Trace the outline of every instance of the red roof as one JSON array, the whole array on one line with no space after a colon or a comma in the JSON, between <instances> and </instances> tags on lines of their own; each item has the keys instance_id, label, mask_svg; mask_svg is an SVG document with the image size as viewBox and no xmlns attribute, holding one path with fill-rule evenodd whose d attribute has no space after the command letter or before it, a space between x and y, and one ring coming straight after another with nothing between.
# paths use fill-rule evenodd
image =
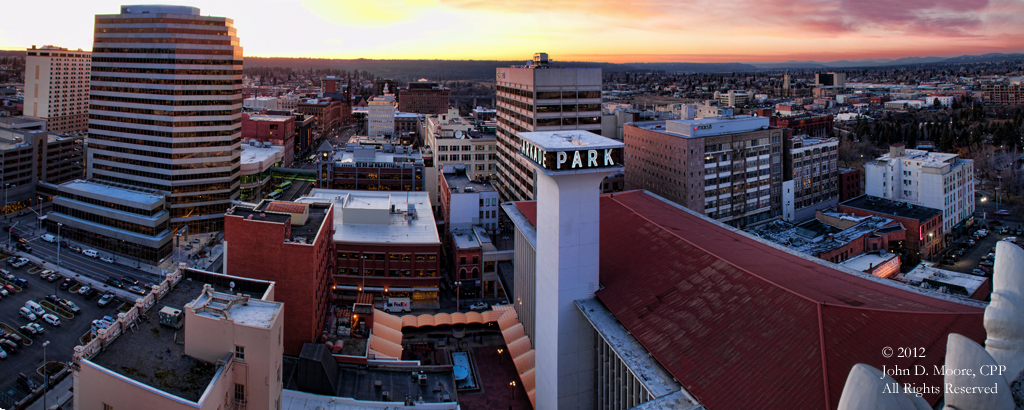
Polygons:
<instances>
[{"instance_id":1,"label":"red roof","mask_svg":"<svg viewBox=\"0 0 1024 410\"><path fill-rule=\"evenodd\" d=\"M644 347L694 396L709 409L768 408L836 408L848 373L854 364L907 368L943 365L947 333L960 333L980 343L985 339L982 309L908 291L830 268L827 262L810 260L735 232L640 190L601 196L600 280L603 287L596 295ZM925 358L882 357L883 348L924 347ZM897 382L942 386L942 376L896 376ZM535 225L536 202L521 202L516 205ZM924 397L934 404L939 395L933 394Z\"/></svg>"},{"instance_id":2,"label":"red roof","mask_svg":"<svg viewBox=\"0 0 1024 410\"><path fill-rule=\"evenodd\" d=\"M266 206L266 211L282 212L286 213L301 214L305 212L308 205L296 203L288 202L272 202Z\"/></svg>"}]
</instances>

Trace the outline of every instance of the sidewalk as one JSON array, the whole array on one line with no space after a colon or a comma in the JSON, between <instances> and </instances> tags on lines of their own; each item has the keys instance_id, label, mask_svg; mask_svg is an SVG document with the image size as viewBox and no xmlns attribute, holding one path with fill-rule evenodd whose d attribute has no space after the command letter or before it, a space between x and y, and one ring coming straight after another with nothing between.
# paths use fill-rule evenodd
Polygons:
<instances>
[{"instance_id":1,"label":"sidewalk","mask_svg":"<svg viewBox=\"0 0 1024 410\"><path fill-rule=\"evenodd\" d=\"M46 395L46 402L47 410L52 409L71 409L73 404L72 401L73 393L71 390L73 386L73 375L68 375L59 383L48 391ZM43 399L41 397L25 408L27 410L43 410Z\"/></svg>"}]
</instances>

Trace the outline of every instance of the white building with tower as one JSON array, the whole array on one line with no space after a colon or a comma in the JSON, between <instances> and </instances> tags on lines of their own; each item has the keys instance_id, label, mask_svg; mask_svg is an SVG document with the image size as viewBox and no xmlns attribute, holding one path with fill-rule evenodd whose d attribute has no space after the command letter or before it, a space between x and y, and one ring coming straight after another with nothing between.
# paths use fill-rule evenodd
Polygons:
<instances>
[{"instance_id":1,"label":"white building with tower","mask_svg":"<svg viewBox=\"0 0 1024 410\"><path fill-rule=\"evenodd\" d=\"M386 85L382 96L377 96L368 104L367 129L367 135L371 137L392 136L395 132L395 118L397 110L394 95L390 93Z\"/></svg>"},{"instance_id":2,"label":"white building with tower","mask_svg":"<svg viewBox=\"0 0 1024 410\"><path fill-rule=\"evenodd\" d=\"M947 234L972 223L974 210L973 161L959 158L957 154L931 152L906 148L903 144L895 144L890 147L889 153L865 164L866 195L910 203L941 210L943 214L943 231Z\"/></svg>"}]
</instances>

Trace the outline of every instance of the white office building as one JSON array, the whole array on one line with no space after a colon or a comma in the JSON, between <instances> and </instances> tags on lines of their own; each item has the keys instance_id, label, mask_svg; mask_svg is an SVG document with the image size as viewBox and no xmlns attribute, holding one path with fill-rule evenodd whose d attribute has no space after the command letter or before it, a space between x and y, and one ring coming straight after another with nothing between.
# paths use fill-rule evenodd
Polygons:
<instances>
[{"instance_id":1,"label":"white office building","mask_svg":"<svg viewBox=\"0 0 1024 410\"><path fill-rule=\"evenodd\" d=\"M395 132L395 118L397 110L394 95L389 92L386 85L384 95L375 97L368 105L367 128L367 135L371 137L392 136Z\"/></svg>"},{"instance_id":2,"label":"white office building","mask_svg":"<svg viewBox=\"0 0 1024 410\"><path fill-rule=\"evenodd\" d=\"M957 154L930 152L905 148L903 144L891 145L889 154L878 158L865 164L866 195L910 203L943 211L943 231L948 234L953 230L971 223L974 210L973 160L960 159Z\"/></svg>"}]
</instances>

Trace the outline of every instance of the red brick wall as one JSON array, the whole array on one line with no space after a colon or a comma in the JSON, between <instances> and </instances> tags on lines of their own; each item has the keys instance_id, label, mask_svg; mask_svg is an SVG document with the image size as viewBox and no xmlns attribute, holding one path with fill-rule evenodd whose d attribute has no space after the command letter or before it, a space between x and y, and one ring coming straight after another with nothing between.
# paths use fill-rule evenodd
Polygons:
<instances>
[{"instance_id":1,"label":"red brick wall","mask_svg":"<svg viewBox=\"0 0 1024 410\"><path fill-rule=\"evenodd\" d=\"M377 287L439 287L441 272L441 245L424 245L406 244L388 245L376 243L339 243L334 245L338 254L355 254L360 255L353 258L337 258L337 275L335 279L337 285ZM356 269L356 272L362 272L366 269L383 271L383 276L364 276L349 273L349 269ZM403 269L411 271L411 277L391 276L391 270L398 270L400 276ZM426 275L430 275L429 271L434 271L436 276L418 276L421 270ZM409 260L402 260L401 254L410 254ZM376 260L376 254L383 254L383 260ZM392 260L391 253L395 253L398 260ZM424 255L423 260L417 260L417 255ZM372 254L370 259L365 257L367 253ZM434 255L434 260L429 260L429 255Z\"/></svg>"},{"instance_id":2,"label":"red brick wall","mask_svg":"<svg viewBox=\"0 0 1024 410\"><path fill-rule=\"evenodd\" d=\"M253 140L264 142L268 142L275 145L282 145L284 148L283 157L284 167L291 166L294 158L295 130L295 120L293 116L288 116L286 121L251 121L249 115L242 113L242 139L244 143Z\"/></svg>"},{"instance_id":3,"label":"red brick wall","mask_svg":"<svg viewBox=\"0 0 1024 410\"><path fill-rule=\"evenodd\" d=\"M839 188L840 194L839 202L843 202L861 195L861 189L860 185L861 181L861 173L859 169L852 169L846 172L845 172L840 175L840 184Z\"/></svg>"},{"instance_id":4,"label":"red brick wall","mask_svg":"<svg viewBox=\"0 0 1024 410\"><path fill-rule=\"evenodd\" d=\"M333 225L332 208L329 212L315 243L311 245L284 242L288 225L246 219L230 215L225 216L226 274L275 281L275 300L284 303L283 313L285 322L284 337L284 354L299 355L303 343L315 341L320 335L333 299L334 250L332 237Z\"/></svg>"},{"instance_id":5,"label":"red brick wall","mask_svg":"<svg viewBox=\"0 0 1024 410\"><path fill-rule=\"evenodd\" d=\"M942 217L941 213L927 221L919 222L918 220L892 215L876 213L840 204L837 208L839 212L852 214L856 216L880 216L896 220L906 228L905 239L905 248L908 252L907 261L908 265L915 265L922 260L927 258L932 254L941 251L942 234ZM932 233L930 242L928 233ZM929 226L925 230L922 225ZM895 241L900 239L891 239Z\"/></svg>"}]
</instances>

